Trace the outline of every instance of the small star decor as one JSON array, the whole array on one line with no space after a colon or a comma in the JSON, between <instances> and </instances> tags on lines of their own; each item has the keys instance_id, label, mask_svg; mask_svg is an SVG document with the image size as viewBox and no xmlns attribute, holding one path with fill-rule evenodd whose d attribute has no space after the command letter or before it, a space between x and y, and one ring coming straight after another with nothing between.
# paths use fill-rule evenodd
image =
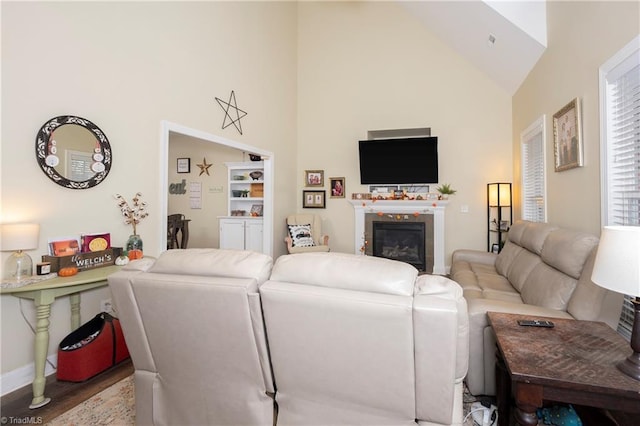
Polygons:
<instances>
[{"instance_id":1,"label":"small star decor","mask_svg":"<svg viewBox=\"0 0 640 426\"><path fill-rule=\"evenodd\" d=\"M197 164L197 165L200 169L199 177L205 173L209 176L210 176L209 172L209 168L213 165L211 164L207 164L206 158L203 158L203 160L202 164Z\"/></svg>"},{"instance_id":2,"label":"small star decor","mask_svg":"<svg viewBox=\"0 0 640 426\"><path fill-rule=\"evenodd\" d=\"M225 115L222 126L222 130L233 124L241 135L243 134L240 119L246 116L248 113L238 108L234 91L232 89L228 103L217 97L215 99L224 111Z\"/></svg>"}]
</instances>

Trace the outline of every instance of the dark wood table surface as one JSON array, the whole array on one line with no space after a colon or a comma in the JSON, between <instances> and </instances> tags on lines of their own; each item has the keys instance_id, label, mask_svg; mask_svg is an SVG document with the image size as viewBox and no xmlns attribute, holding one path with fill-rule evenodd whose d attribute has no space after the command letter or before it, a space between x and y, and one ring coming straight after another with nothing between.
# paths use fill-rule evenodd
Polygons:
<instances>
[{"instance_id":1,"label":"dark wood table surface","mask_svg":"<svg viewBox=\"0 0 640 426\"><path fill-rule=\"evenodd\" d=\"M508 425L510 420L510 401L513 396L516 406L514 416L516 424L537 425L536 409L543 406L543 401L554 401L640 414L640 382L626 375L617 369L616 364L631 353L630 343L604 323L501 313L488 312L489 320L496 335L498 350L496 374L499 418L500 425ZM556 325L552 328L528 327L518 325L518 319L550 320Z\"/></svg>"}]
</instances>

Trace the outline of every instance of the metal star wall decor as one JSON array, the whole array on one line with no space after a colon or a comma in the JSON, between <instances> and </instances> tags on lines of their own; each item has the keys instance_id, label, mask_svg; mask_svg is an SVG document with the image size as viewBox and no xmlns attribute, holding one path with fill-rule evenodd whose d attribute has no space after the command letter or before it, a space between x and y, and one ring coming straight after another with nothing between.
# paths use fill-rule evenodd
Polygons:
<instances>
[{"instance_id":1,"label":"metal star wall decor","mask_svg":"<svg viewBox=\"0 0 640 426\"><path fill-rule=\"evenodd\" d=\"M209 176L210 176L209 172L209 168L213 165L211 164L207 164L206 159L207 158L203 158L203 163L201 164L197 164L197 165L200 169L199 177L205 173Z\"/></svg>"},{"instance_id":2,"label":"metal star wall decor","mask_svg":"<svg viewBox=\"0 0 640 426\"><path fill-rule=\"evenodd\" d=\"M234 91L232 89L228 103L217 97L215 98L219 105L224 110L225 114L224 120L222 125L222 129L224 129L230 125L233 124L241 135L243 134L240 119L246 116L248 113L238 108Z\"/></svg>"}]
</instances>

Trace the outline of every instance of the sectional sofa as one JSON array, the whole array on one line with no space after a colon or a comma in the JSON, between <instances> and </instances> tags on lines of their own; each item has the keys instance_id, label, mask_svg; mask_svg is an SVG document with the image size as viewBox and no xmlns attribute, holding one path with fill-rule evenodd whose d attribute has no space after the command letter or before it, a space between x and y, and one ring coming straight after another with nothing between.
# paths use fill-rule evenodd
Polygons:
<instances>
[{"instance_id":1,"label":"sectional sofa","mask_svg":"<svg viewBox=\"0 0 640 426\"><path fill-rule=\"evenodd\" d=\"M275 263L266 255L245 251L206 249L165 251L157 260L140 259L107 278L135 368L136 424L312 425L391 424L449 425L462 423L462 390L469 357L467 305L459 285L445 277L422 275L412 265L380 258L339 253L312 253L281 256Z\"/></svg>"},{"instance_id":2,"label":"sectional sofa","mask_svg":"<svg viewBox=\"0 0 640 426\"><path fill-rule=\"evenodd\" d=\"M450 277L462 287L469 311L470 358L466 384L473 395L495 395L495 359L496 343L486 313L492 311L563 318L602 321L616 329L622 308L623 296L599 287L590 280L599 237L583 232L562 228L545 223L518 221L511 228L502 251L498 254L472 250L458 250L453 253Z\"/></svg>"}]
</instances>

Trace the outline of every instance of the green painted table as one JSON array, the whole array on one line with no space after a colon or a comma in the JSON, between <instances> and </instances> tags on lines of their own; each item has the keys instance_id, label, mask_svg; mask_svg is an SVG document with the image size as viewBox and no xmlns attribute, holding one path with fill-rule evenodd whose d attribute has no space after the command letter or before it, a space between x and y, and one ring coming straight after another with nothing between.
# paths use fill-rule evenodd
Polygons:
<instances>
[{"instance_id":1,"label":"green painted table","mask_svg":"<svg viewBox=\"0 0 640 426\"><path fill-rule=\"evenodd\" d=\"M29 407L33 409L42 407L50 402L50 398L45 398L44 393L46 380L44 374L49 341L49 319L52 305L56 298L63 296L70 295L71 314L71 331L76 329L81 325L80 312L80 293L89 290L108 285L107 276L120 270L121 266L108 266L83 271L71 277L57 277L15 288L0 288L0 295L8 294L20 298L33 300L36 307L36 329L34 351L35 375L32 385L33 391L33 399Z\"/></svg>"}]
</instances>

